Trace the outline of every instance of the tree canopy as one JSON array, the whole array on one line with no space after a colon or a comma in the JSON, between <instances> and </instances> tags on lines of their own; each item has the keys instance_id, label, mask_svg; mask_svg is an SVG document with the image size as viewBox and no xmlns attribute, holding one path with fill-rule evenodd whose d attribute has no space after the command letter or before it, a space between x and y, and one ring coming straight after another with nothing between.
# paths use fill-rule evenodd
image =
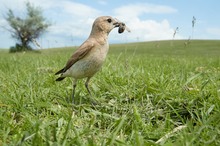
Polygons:
<instances>
[{"instance_id":1,"label":"tree canopy","mask_svg":"<svg viewBox=\"0 0 220 146\"><path fill-rule=\"evenodd\" d=\"M32 43L36 41L36 39L40 37L47 29L51 24L47 21L45 17L43 17L42 9L39 7L35 7L31 4L28 1L26 4L26 16L24 16L24 18L17 16L16 17L13 11L14 10L9 9L5 18L8 23L10 28L8 29L7 29L11 34L12 38L16 39L18 41L15 47L13 47L14 51L19 51L32 50L32 49L30 45L31 41Z\"/></svg>"}]
</instances>

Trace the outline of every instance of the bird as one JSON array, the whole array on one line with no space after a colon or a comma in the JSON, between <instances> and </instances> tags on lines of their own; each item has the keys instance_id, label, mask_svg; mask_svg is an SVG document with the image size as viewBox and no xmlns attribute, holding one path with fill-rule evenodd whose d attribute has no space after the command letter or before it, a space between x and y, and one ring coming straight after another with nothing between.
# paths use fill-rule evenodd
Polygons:
<instances>
[{"instance_id":1,"label":"bird","mask_svg":"<svg viewBox=\"0 0 220 146\"><path fill-rule=\"evenodd\" d=\"M97 18L94 20L91 31L89 36L88 39L83 42L72 55L65 65L62 69L55 73L55 75L61 75L55 80L57 81L61 81L65 78L68 77L72 77L73 79L72 101L74 104L74 98L75 90L77 83L79 79L87 78L85 84L85 86L89 94L91 95L91 93L89 87L89 82L92 77L100 70L104 62L109 49L108 36L111 31L112 30L117 27L121 27L121 22L120 22L116 19L110 16L101 16Z\"/></svg>"}]
</instances>

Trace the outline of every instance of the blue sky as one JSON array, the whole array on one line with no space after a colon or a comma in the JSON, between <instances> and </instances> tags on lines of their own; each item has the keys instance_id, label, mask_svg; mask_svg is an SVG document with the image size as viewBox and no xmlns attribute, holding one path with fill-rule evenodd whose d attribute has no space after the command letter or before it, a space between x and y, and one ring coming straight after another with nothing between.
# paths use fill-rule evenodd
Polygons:
<instances>
[{"instance_id":1,"label":"blue sky","mask_svg":"<svg viewBox=\"0 0 220 146\"><path fill-rule=\"evenodd\" d=\"M91 25L96 17L104 15L110 15L126 23L131 30L131 33L126 32L122 34L117 34L117 29L113 30L109 36L109 43L126 43L140 41L165 40L172 39L175 28L178 27L179 29L174 39L187 39L190 37L193 39L220 39L220 20L218 17L220 2L219 0L206 1L198 0L156 0L138 0L134 1L128 0L82 0L84 1L76 0L29 0L33 5L42 7L44 16L53 24L44 35L37 40L43 48L60 47L79 45L87 38L91 30ZM0 26L7 26L7 22L3 18L8 8L13 9L17 15L24 15L25 11L24 4L26 0L0 0ZM0 48L8 48L15 44L15 40L11 39L9 32L1 28L0 29ZM193 38L192 37L192 17L196 16L196 21L193 33Z\"/></svg>"}]
</instances>

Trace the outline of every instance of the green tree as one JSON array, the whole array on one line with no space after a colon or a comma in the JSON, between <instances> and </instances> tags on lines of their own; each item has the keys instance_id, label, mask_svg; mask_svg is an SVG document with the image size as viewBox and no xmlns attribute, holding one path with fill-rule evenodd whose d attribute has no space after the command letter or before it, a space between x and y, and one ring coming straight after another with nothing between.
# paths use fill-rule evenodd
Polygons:
<instances>
[{"instance_id":1,"label":"green tree","mask_svg":"<svg viewBox=\"0 0 220 146\"><path fill-rule=\"evenodd\" d=\"M12 52L32 50L30 43L36 42L36 39L40 37L47 29L51 24L43 17L42 10L40 7L35 7L31 4L28 1L26 4L26 16L23 17L15 16L14 12L10 9L8 11L5 18L9 25L9 28L7 29L11 34L12 38L16 39L17 41L17 43L14 48L13 46L11 49Z\"/></svg>"}]
</instances>

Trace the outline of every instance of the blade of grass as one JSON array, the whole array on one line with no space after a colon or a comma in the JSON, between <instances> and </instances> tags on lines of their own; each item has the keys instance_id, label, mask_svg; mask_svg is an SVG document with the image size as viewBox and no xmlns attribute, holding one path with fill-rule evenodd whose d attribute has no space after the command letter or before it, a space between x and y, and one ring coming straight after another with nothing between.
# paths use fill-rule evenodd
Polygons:
<instances>
[{"instance_id":1,"label":"blade of grass","mask_svg":"<svg viewBox=\"0 0 220 146\"><path fill-rule=\"evenodd\" d=\"M116 121L117 123L116 122L117 126L113 131L114 131L109 142L107 142L107 146L108 145L112 146L116 140L116 137L119 131L122 127L125 121L125 117L122 117L120 120Z\"/></svg>"}]
</instances>

